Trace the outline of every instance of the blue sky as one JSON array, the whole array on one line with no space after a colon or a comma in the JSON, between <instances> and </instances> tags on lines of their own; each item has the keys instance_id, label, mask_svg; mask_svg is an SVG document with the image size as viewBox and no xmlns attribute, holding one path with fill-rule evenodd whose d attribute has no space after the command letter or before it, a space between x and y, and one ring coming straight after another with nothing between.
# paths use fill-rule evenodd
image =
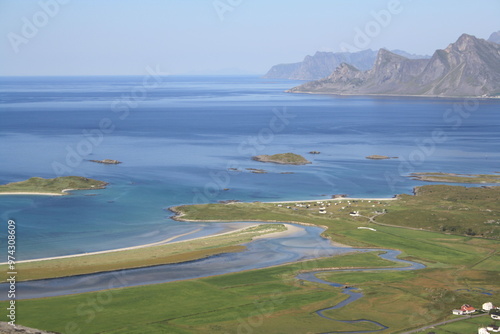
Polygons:
<instances>
[{"instance_id":1,"label":"blue sky","mask_svg":"<svg viewBox=\"0 0 500 334\"><path fill-rule=\"evenodd\" d=\"M500 0L494 0L219 0L0 0L0 75L113 75L144 74L147 67L159 67L164 72L171 74L249 73L263 74L274 64L301 61L306 55L321 51L340 51L346 47L358 49L385 47L420 54L432 54L435 49L444 48L465 32L481 38L488 38L491 33L500 29Z\"/></svg>"}]
</instances>

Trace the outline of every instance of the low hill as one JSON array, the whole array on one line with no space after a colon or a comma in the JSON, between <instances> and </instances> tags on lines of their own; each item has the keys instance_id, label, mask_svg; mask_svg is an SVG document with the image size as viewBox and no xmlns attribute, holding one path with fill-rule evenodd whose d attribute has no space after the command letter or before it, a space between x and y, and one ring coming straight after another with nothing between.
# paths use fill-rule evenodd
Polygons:
<instances>
[{"instance_id":1,"label":"low hill","mask_svg":"<svg viewBox=\"0 0 500 334\"><path fill-rule=\"evenodd\" d=\"M262 162L271 163L281 164L296 165L301 165L310 164L312 163L300 155L292 153L280 153L282 154L266 155L261 155L252 157L253 160Z\"/></svg>"},{"instance_id":2,"label":"low hill","mask_svg":"<svg viewBox=\"0 0 500 334\"><path fill-rule=\"evenodd\" d=\"M65 191L72 190L101 189L105 188L108 183L88 178L76 176L68 176L64 177L59 177L51 179L46 179L38 177L33 177L25 181L11 183L4 185L0 185L0 193L32 193L65 194Z\"/></svg>"}]
</instances>

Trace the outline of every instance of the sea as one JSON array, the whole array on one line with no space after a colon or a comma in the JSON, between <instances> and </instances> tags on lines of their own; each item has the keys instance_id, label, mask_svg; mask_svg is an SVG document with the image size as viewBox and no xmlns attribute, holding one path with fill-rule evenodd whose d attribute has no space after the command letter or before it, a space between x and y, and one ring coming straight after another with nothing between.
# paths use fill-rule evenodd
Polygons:
<instances>
[{"instance_id":1,"label":"sea","mask_svg":"<svg viewBox=\"0 0 500 334\"><path fill-rule=\"evenodd\" d=\"M428 183L411 179L411 172L492 173L500 171L500 99L345 96L290 94L286 90L303 82L265 79L257 76L148 76L27 77L0 77L0 184L22 181L34 176L47 178L74 175L98 179L109 183L106 189L74 191L65 196L0 195L0 239L7 240L7 220L16 221L16 257L20 260L84 253L152 243L181 234L190 233L186 238L224 232L244 225L236 224L179 222L172 220L169 207L185 204L216 203L220 201L236 200L246 202L327 199L336 194L344 194L350 197L388 198L400 193L411 194L414 188ZM299 154L310 160L312 164L296 166L264 163L252 160L252 156L287 152ZM89 160L115 159L123 163L116 165L104 165ZM365 157L377 154L395 158L383 160L372 160ZM252 169L263 169L266 173L256 173Z\"/></svg>"}]
</instances>

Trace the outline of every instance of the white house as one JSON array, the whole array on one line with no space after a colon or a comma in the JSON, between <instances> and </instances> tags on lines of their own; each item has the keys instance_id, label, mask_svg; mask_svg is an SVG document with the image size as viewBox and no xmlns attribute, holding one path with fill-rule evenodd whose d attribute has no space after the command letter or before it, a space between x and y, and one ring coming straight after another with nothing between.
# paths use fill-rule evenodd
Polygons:
<instances>
[{"instance_id":1,"label":"white house","mask_svg":"<svg viewBox=\"0 0 500 334\"><path fill-rule=\"evenodd\" d=\"M486 302L488 303L484 303L482 306L482 310L485 311L490 311L490 310L495 308L491 302Z\"/></svg>"},{"instance_id":2,"label":"white house","mask_svg":"<svg viewBox=\"0 0 500 334\"><path fill-rule=\"evenodd\" d=\"M489 334L489 332L485 329L487 328L479 328L478 330L478 334Z\"/></svg>"},{"instance_id":3,"label":"white house","mask_svg":"<svg viewBox=\"0 0 500 334\"><path fill-rule=\"evenodd\" d=\"M487 329L487 330L491 332L500 332L500 328L499 326L495 326L491 325L485 328Z\"/></svg>"}]
</instances>

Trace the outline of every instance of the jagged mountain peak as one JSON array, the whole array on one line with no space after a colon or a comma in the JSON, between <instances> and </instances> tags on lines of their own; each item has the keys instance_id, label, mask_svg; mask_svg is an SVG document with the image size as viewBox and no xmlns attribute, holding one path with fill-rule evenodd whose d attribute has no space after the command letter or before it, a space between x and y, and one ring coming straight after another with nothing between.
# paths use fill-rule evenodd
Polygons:
<instances>
[{"instance_id":1,"label":"jagged mountain peak","mask_svg":"<svg viewBox=\"0 0 500 334\"><path fill-rule=\"evenodd\" d=\"M378 52L373 68L364 72L356 71L345 65L341 66L325 79L312 82L293 88L290 92L307 92L341 94L409 95L436 96L473 96L500 97L500 45L483 40L467 34L463 34L453 43L443 50L437 50L430 59L409 59L384 49Z\"/></svg>"},{"instance_id":2,"label":"jagged mountain peak","mask_svg":"<svg viewBox=\"0 0 500 334\"><path fill-rule=\"evenodd\" d=\"M450 44L445 50L445 51L449 53L455 51L463 52L469 50L470 50L474 51L474 47L478 41L479 40L475 37L471 35L467 34L462 34L458 39L456 42Z\"/></svg>"}]
</instances>

